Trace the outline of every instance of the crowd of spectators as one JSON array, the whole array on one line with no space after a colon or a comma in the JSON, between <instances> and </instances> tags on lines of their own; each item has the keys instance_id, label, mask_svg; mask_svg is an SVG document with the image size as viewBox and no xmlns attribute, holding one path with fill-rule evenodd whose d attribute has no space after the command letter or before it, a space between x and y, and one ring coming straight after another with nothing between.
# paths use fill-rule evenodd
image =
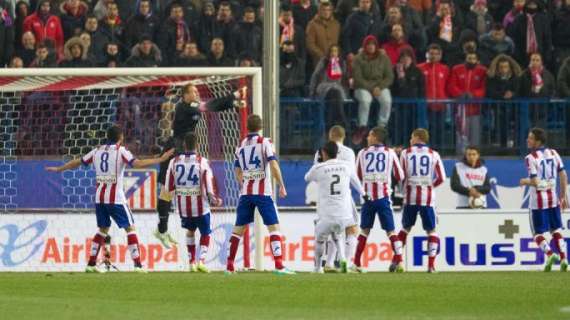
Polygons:
<instances>
[{"instance_id":1,"label":"crowd of spectators","mask_svg":"<svg viewBox=\"0 0 570 320\"><path fill-rule=\"evenodd\" d=\"M368 124L388 125L393 98L463 99L486 98L505 100L530 97L570 97L570 0L281 0L279 17L280 75L280 95L286 97L310 96L324 99L329 110L327 126L335 124L348 125L341 102L350 95L357 101L358 115L355 142L361 140ZM9 67L157 67L257 66L261 64L264 8L260 0L0 0L0 64ZM469 142L477 145L480 129L480 104L468 104L465 108L465 129L473 138ZM442 103L429 103L430 121L439 121L436 115L447 108ZM377 118L369 120L370 105L376 101L380 107Z\"/></svg>"}]
</instances>

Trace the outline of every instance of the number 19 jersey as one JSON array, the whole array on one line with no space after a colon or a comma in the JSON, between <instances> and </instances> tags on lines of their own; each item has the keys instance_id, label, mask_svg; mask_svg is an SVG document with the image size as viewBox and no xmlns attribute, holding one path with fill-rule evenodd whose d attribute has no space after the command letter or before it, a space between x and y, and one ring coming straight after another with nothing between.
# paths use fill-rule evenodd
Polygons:
<instances>
[{"instance_id":1,"label":"number 19 jersey","mask_svg":"<svg viewBox=\"0 0 570 320\"><path fill-rule=\"evenodd\" d=\"M435 193L433 189L445 181L446 177L444 168L440 156L438 152L423 144L416 144L402 151L400 160L404 171L405 205L430 206L435 206Z\"/></svg>"},{"instance_id":2,"label":"number 19 jersey","mask_svg":"<svg viewBox=\"0 0 570 320\"><path fill-rule=\"evenodd\" d=\"M277 159L275 155L271 140L258 134L249 134L241 143L235 153L235 167L241 169L243 176L241 191L241 195L261 195L272 196L271 171L269 162Z\"/></svg>"},{"instance_id":3,"label":"number 19 jersey","mask_svg":"<svg viewBox=\"0 0 570 320\"><path fill-rule=\"evenodd\" d=\"M123 181L124 171L127 165L132 167L135 157L125 147L117 144L111 145L103 145L94 149L82 157L81 161L84 165L88 165L92 164L96 172L96 191L95 204L125 204L126 200L123 188Z\"/></svg>"}]
</instances>

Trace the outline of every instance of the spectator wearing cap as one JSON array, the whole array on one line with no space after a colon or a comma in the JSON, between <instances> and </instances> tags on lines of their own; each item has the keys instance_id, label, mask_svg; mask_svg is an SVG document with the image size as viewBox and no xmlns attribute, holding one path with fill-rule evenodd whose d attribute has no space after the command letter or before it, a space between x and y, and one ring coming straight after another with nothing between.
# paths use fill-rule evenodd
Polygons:
<instances>
[{"instance_id":1,"label":"spectator wearing cap","mask_svg":"<svg viewBox=\"0 0 570 320\"><path fill-rule=\"evenodd\" d=\"M471 6L469 11L465 14L465 28L473 30L478 36L484 35L490 31L493 24L493 19L488 10L487 4L487 0L475 0Z\"/></svg>"},{"instance_id":2,"label":"spectator wearing cap","mask_svg":"<svg viewBox=\"0 0 570 320\"><path fill-rule=\"evenodd\" d=\"M20 57L23 61L24 67L28 67L34 59L36 55L36 42L34 34L30 31L23 33L22 40L22 44L21 48L16 51L16 55Z\"/></svg>"},{"instance_id":3,"label":"spectator wearing cap","mask_svg":"<svg viewBox=\"0 0 570 320\"><path fill-rule=\"evenodd\" d=\"M63 31L59 17L51 13L51 6L49 0L38 1L36 11L25 19L23 29L24 32L31 31L33 32L37 42L49 41L56 53L58 57L63 57L64 41L64 36Z\"/></svg>"},{"instance_id":4,"label":"spectator wearing cap","mask_svg":"<svg viewBox=\"0 0 570 320\"><path fill-rule=\"evenodd\" d=\"M382 19L378 16L374 16L372 12L372 0L358 0L358 9L348 16L344 24L341 35L342 35L342 48L350 62L353 58L353 55L357 54L361 46L363 39L368 35L374 33L372 29L375 23L376 19Z\"/></svg>"},{"instance_id":5,"label":"spectator wearing cap","mask_svg":"<svg viewBox=\"0 0 570 320\"><path fill-rule=\"evenodd\" d=\"M84 42L78 37L73 37L67 41L64 48L64 52L65 58L59 63L59 67L64 68L83 68L94 67L91 61L87 60L87 51Z\"/></svg>"},{"instance_id":6,"label":"spectator wearing cap","mask_svg":"<svg viewBox=\"0 0 570 320\"><path fill-rule=\"evenodd\" d=\"M67 0L59 5L61 23L64 35L65 40L78 35L81 31L85 23L87 12L88 14L89 9L88 5L84 2L79 0Z\"/></svg>"},{"instance_id":7,"label":"spectator wearing cap","mask_svg":"<svg viewBox=\"0 0 570 320\"><path fill-rule=\"evenodd\" d=\"M127 20L125 27L125 39L127 47L131 48L142 40L142 35L150 36L153 43L157 37L157 36L160 25L160 18L152 11L151 2L150 0L140 0L135 14Z\"/></svg>"},{"instance_id":8,"label":"spectator wearing cap","mask_svg":"<svg viewBox=\"0 0 570 320\"><path fill-rule=\"evenodd\" d=\"M325 56L329 48L333 45L338 45L339 43L340 32L341 28L339 23L333 16L333 5L329 2L320 2L318 14L309 22L306 31L306 47L311 59L312 65L316 65L321 58Z\"/></svg>"},{"instance_id":9,"label":"spectator wearing cap","mask_svg":"<svg viewBox=\"0 0 570 320\"><path fill-rule=\"evenodd\" d=\"M519 15L507 30L507 34L512 38L515 44L515 58L519 64L524 66L529 65L529 55L536 52L540 53L546 63L550 62L552 43L552 34L549 16L544 11L544 5L542 1L536 0L528 0L525 4L523 11L524 15Z\"/></svg>"},{"instance_id":10,"label":"spectator wearing cap","mask_svg":"<svg viewBox=\"0 0 570 320\"><path fill-rule=\"evenodd\" d=\"M445 53L442 60L449 65L449 61L458 55L461 51L459 47L459 38L462 29L461 20L455 11L453 4L450 0L441 0L436 6L436 13L427 29L428 37L430 43L434 43L439 45Z\"/></svg>"},{"instance_id":11,"label":"spectator wearing cap","mask_svg":"<svg viewBox=\"0 0 570 320\"><path fill-rule=\"evenodd\" d=\"M207 57L208 61L208 65L212 67L226 67L233 66L234 64L233 60L226 55L224 42L222 38L214 38L211 43L211 47Z\"/></svg>"},{"instance_id":12,"label":"spectator wearing cap","mask_svg":"<svg viewBox=\"0 0 570 320\"><path fill-rule=\"evenodd\" d=\"M373 99L378 101L380 105L380 110L374 125L386 127L389 121L392 101L391 94L389 89L393 82L394 76L392 66L389 59L380 49L376 37L370 35L363 40L362 51L355 56L353 64L353 78L355 91L354 96L358 103L358 129L353 138L354 144L360 144L368 130L367 127L369 117L370 109Z\"/></svg>"},{"instance_id":13,"label":"spectator wearing cap","mask_svg":"<svg viewBox=\"0 0 570 320\"><path fill-rule=\"evenodd\" d=\"M208 66L208 62L205 55L200 52L196 43L194 42L189 42L185 44L183 49L176 59L175 66L184 67L203 67Z\"/></svg>"},{"instance_id":14,"label":"spectator wearing cap","mask_svg":"<svg viewBox=\"0 0 570 320\"><path fill-rule=\"evenodd\" d=\"M287 97L300 97L304 96L303 91L305 80L305 62L295 51L295 47L293 41L287 40L281 45L280 54L279 85L280 89L280 96Z\"/></svg>"},{"instance_id":15,"label":"spectator wearing cap","mask_svg":"<svg viewBox=\"0 0 570 320\"><path fill-rule=\"evenodd\" d=\"M296 26L297 24L302 30L306 30L307 26L309 22L317 13L317 7L313 4L312 0L301 0L297 3L293 3L292 6L293 15Z\"/></svg>"},{"instance_id":16,"label":"spectator wearing cap","mask_svg":"<svg viewBox=\"0 0 570 320\"><path fill-rule=\"evenodd\" d=\"M199 51L204 53L210 51L211 42L217 33L216 11L214 5L211 1L206 1L202 7L202 13L200 17L199 22L194 26L195 30L195 35Z\"/></svg>"},{"instance_id":17,"label":"spectator wearing cap","mask_svg":"<svg viewBox=\"0 0 570 320\"><path fill-rule=\"evenodd\" d=\"M170 16L163 24L160 29L160 34L158 37L158 45L163 55L163 66L173 66L177 56L182 50L184 44L193 38L189 28L184 19L184 12L182 7L179 3L175 3L170 6Z\"/></svg>"},{"instance_id":18,"label":"spectator wearing cap","mask_svg":"<svg viewBox=\"0 0 570 320\"><path fill-rule=\"evenodd\" d=\"M392 64L392 65L396 65L400 57L401 50L405 49L410 49L414 52L413 48L407 43L406 38L404 32L403 26L399 24L392 25L390 40L382 45L382 49L384 49Z\"/></svg>"},{"instance_id":19,"label":"spectator wearing cap","mask_svg":"<svg viewBox=\"0 0 570 320\"><path fill-rule=\"evenodd\" d=\"M244 8L244 13L241 21L233 28L231 35L230 49L228 51L229 56L233 58L243 54L247 54L254 58L256 62L261 62L263 32L262 29L256 22L256 15L255 10L251 7Z\"/></svg>"},{"instance_id":20,"label":"spectator wearing cap","mask_svg":"<svg viewBox=\"0 0 570 320\"><path fill-rule=\"evenodd\" d=\"M280 8L280 14L278 20L280 31L279 40L280 46L284 42L288 40L293 42L295 46L297 54L301 57L306 57L305 38L305 34L304 29L297 25L290 5L286 4L282 4Z\"/></svg>"},{"instance_id":21,"label":"spectator wearing cap","mask_svg":"<svg viewBox=\"0 0 570 320\"><path fill-rule=\"evenodd\" d=\"M495 23L491 31L486 34L481 36L479 40L480 53L481 57L481 63L488 66L495 57L501 54L512 56L514 53L514 43L511 38L506 35L506 32L502 24L498 23Z\"/></svg>"},{"instance_id":22,"label":"spectator wearing cap","mask_svg":"<svg viewBox=\"0 0 570 320\"><path fill-rule=\"evenodd\" d=\"M126 61L124 66L134 68L149 67L157 67L161 65L162 59L160 50L156 44L152 42L152 38L147 35L142 35L140 42L131 49L131 55Z\"/></svg>"},{"instance_id":23,"label":"spectator wearing cap","mask_svg":"<svg viewBox=\"0 0 570 320\"><path fill-rule=\"evenodd\" d=\"M324 101L325 108L325 116L326 130L335 125L340 125L344 127L348 127L348 122L344 108L344 101L347 97L348 81L346 63L343 59L339 46L333 45L329 50L328 54L319 61L310 79L309 92L310 96L318 98Z\"/></svg>"}]
</instances>

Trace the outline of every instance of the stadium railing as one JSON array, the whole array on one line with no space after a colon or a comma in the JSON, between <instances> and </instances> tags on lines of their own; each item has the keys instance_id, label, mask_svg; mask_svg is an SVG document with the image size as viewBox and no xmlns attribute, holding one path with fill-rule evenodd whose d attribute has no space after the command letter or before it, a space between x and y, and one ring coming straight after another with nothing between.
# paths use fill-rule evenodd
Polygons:
<instances>
[{"instance_id":1,"label":"stadium railing","mask_svg":"<svg viewBox=\"0 0 570 320\"><path fill-rule=\"evenodd\" d=\"M526 138L529 127L538 126L547 129L549 136L548 144L564 153L570 152L570 100L556 99L518 99L509 101L485 99L455 100L434 100L393 98L392 111L389 125L390 141L391 145L407 145L411 131L415 128L422 127L430 129L431 137L431 145L445 155L452 155L456 153L458 136L457 131L462 122L461 111L468 105L481 106L480 124L481 128L480 147L485 155L506 156L522 155L527 151ZM281 153L285 155L310 155L326 140L326 126L325 121L326 105L322 100L305 98L288 98L281 98L280 118L281 136ZM358 107L356 100L345 100L345 111L351 123L346 132L350 135L356 126ZM375 119L379 107L373 103L370 119ZM351 144L348 138L346 143ZM368 125L373 126L372 122Z\"/></svg>"}]
</instances>

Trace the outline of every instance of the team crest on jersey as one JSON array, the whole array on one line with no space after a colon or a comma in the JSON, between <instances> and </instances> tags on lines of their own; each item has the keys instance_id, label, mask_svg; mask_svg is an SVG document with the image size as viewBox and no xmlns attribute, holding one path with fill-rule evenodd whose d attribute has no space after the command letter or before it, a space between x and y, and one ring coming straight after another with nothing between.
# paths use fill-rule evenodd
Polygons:
<instances>
[{"instance_id":1,"label":"team crest on jersey","mask_svg":"<svg viewBox=\"0 0 570 320\"><path fill-rule=\"evenodd\" d=\"M156 187L157 179L157 175L156 170L146 170L126 170L124 178L124 189L128 204L131 209L153 209L156 207L157 195Z\"/></svg>"}]
</instances>

